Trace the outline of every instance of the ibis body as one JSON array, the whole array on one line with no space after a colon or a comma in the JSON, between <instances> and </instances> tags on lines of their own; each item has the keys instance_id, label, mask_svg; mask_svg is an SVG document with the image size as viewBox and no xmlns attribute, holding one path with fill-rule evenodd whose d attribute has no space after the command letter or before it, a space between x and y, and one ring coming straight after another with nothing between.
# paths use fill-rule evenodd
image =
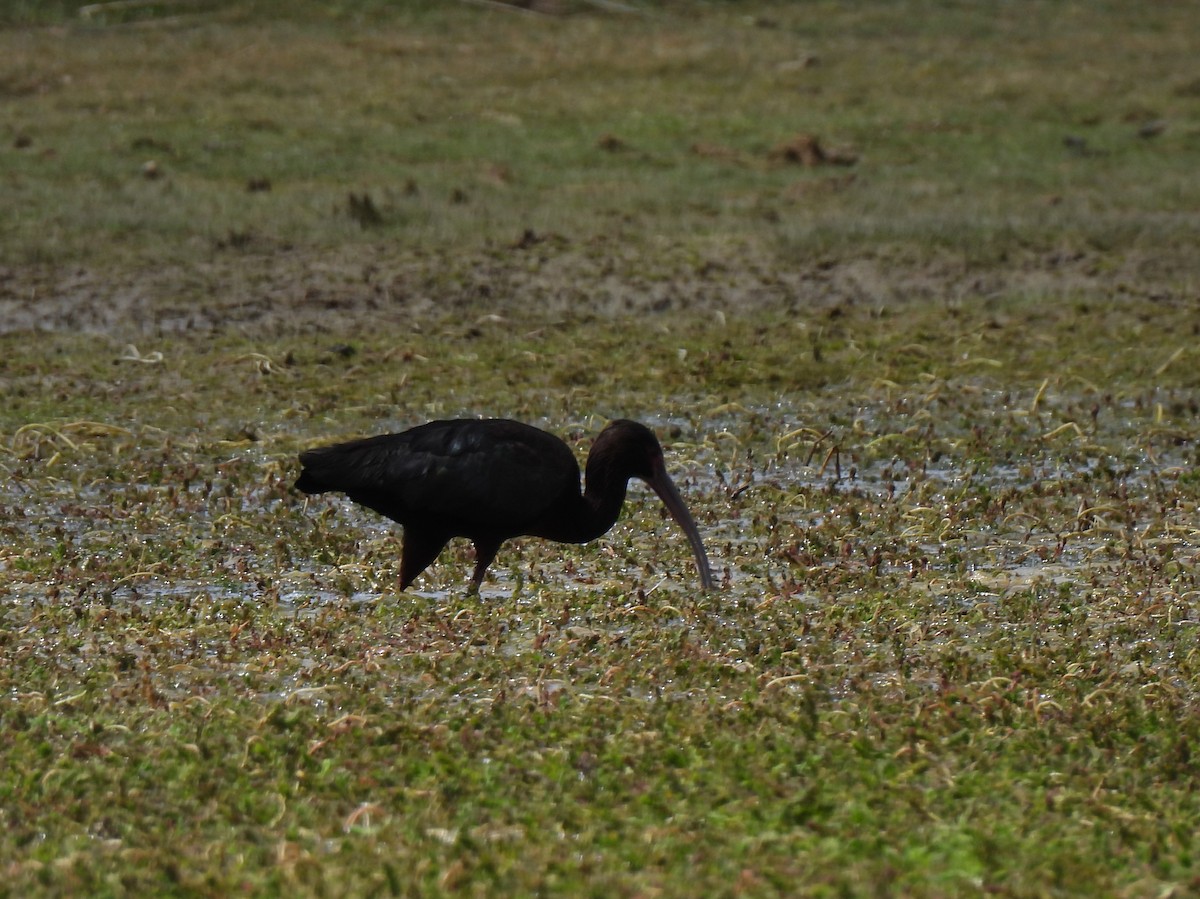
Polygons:
<instances>
[{"instance_id":1,"label":"ibis body","mask_svg":"<svg viewBox=\"0 0 1200 899\"><path fill-rule=\"evenodd\" d=\"M579 466L571 449L559 437L529 425L504 419L434 421L400 433L370 437L301 452L302 471L295 488L309 495L335 491L401 524L404 532L400 580L403 591L433 562L452 537L468 537L477 552L471 589L477 590L503 542L516 536L531 536L569 543L585 543L606 533L619 517L630 477L640 478L654 489L687 536L694 553L702 585L708 589L714 583L699 531L666 470L660 442L647 427L629 420L614 420L596 437L586 463L586 489L582 490Z\"/></svg>"}]
</instances>

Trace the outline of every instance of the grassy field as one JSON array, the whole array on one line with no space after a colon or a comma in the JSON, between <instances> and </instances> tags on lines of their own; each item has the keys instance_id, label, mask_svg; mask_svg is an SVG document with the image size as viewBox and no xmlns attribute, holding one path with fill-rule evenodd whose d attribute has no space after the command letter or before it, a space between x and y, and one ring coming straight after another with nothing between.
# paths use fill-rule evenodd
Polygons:
<instances>
[{"instance_id":1,"label":"grassy field","mask_svg":"<svg viewBox=\"0 0 1200 899\"><path fill-rule=\"evenodd\" d=\"M1183 4L740 3L615 5L547 0L525 12L492 4L229 4L0 4L0 634L0 895L1187 896L1200 890L1196 821L1200 820L1200 553L1200 229L1200 71L1193 58L1200 6ZM341 500L296 495L297 453L310 445L464 414L518 417L562 434L582 455L608 418L651 423L706 541L721 589L701 593L686 542L650 493L636 486L614 531L583 548L520 540L504 546L479 597L467 595L471 549L457 542L407 593L398 594L399 536L382 520Z\"/></svg>"}]
</instances>

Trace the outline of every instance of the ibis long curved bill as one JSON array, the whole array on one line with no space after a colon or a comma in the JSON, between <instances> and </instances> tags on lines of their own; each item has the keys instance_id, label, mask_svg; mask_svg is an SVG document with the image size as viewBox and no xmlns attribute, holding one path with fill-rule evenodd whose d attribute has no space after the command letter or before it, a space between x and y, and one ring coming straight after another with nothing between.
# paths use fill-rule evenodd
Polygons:
<instances>
[{"instance_id":1,"label":"ibis long curved bill","mask_svg":"<svg viewBox=\"0 0 1200 899\"><path fill-rule=\"evenodd\" d=\"M661 499L668 511L685 533L694 553L701 582L704 589L709 590L715 586L713 577L703 542L697 526L672 480L666 472L664 466L659 466L647 483Z\"/></svg>"}]
</instances>

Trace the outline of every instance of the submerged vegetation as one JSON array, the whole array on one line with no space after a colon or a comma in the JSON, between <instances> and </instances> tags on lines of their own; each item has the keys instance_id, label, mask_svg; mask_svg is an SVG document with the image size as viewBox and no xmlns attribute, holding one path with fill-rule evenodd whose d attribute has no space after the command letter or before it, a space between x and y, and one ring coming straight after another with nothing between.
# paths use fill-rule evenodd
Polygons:
<instances>
[{"instance_id":1,"label":"submerged vegetation","mask_svg":"<svg viewBox=\"0 0 1200 899\"><path fill-rule=\"evenodd\" d=\"M220 895L1185 895L1196 889L1197 739L1200 735L1200 428L1194 163L1200 126L1186 43L1194 11L1037 3L987 16L949 2L851 5L666 4L623 13L603 4L547 4L528 14L486 5L300 5L286 15L260 4L100 5L89 20L10 6L0 41L0 89L8 105L0 309L0 817L4 893ZM479 597L468 595L469 546L457 541L408 593L396 593L400 541L385 521L337 498L305 499L290 488L304 447L463 414L515 417L559 433L582 455L606 419L631 416L652 425L707 543L720 590L700 592L688 546L650 493L634 488L617 528L583 548L526 539L505 544Z\"/></svg>"}]
</instances>

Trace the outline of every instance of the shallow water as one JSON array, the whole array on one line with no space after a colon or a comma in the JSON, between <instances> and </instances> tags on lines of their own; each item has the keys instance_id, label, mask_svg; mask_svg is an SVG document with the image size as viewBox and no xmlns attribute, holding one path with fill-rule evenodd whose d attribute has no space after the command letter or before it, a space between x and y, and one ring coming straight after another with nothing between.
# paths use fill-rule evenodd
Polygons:
<instances>
[{"instance_id":1,"label":"shallow water","mask_svg":"<svg viewBox=\"0 0 1200 899\"><path fill-rule=\"evenodd\" d=\"M1154 494L1174 490L1191 470L1192 442L1175 437L1151 448L1144 441L1144 422L1129 401L1087 438L1043 438L1058 428L1051 416L1023 435L1007 438L998 457L990 441L974 439L965 419L932 437L913 431L915 415L883 397L876 405L856 403L812 429L808 411L795 412L784 399L771 406L726 408L707 417L666 416L654 422L660 432L680 435L666 441L669 467L701 525L714 569L730 599L761 600L786 583L789 599L800 602L812 572L864 567L863 553L881 553L868 567L886 579L959 573L985 596L1049 587L1079 588L1136 551L1193 553L1194 497L1190 492L1147 515ZM161 486L108 481L91 456L22 458L0 488L9 548L0 559L10 609L50 596L110 602L177 602L200 595L213 602L271 603L302 617L339 602L367 610L387 598L399 555L399 529L344 500L303 502L261 472L279 463L255 447L220 457L219 468L205 472L203 463L183 485L165 473ZM622 523L610 534L585 549L562 548L574 574L556 571L560 550L530 541L506 545L479 600L538 606L546 584L570 596L604 590L650 597L655 606L692 595L694 572L684 540L647 490L634 483ZM422 604L460 604L470 569L461 549L442 556L434 580L405 595ZM316 529L334 539L333 551L352 562L339 565L295 553ZM1002 394L975 393L970 422L1011 419L1014 410L997 407ZM513 555L533 556L538 567L535 578L512 578ZM640 567L655 554L671 558L668 569L654 574ZM1041 395L1046 408L1058 398Z\"/></svg>"}]
</instances>

